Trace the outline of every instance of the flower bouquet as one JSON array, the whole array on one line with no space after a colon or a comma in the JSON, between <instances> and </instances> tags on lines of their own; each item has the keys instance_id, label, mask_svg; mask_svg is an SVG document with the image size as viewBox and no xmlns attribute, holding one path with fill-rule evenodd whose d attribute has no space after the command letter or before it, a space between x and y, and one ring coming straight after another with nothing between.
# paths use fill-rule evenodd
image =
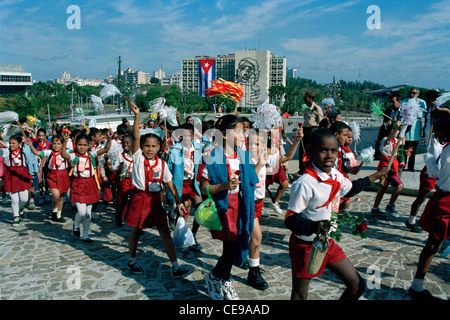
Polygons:
<instances>
[{"instance_id":1,"label":"flower bouquet","mask_svg":"<svg viewBox=\"0 0 450 320\"><path fill-rule=\"evenodd\" d=\"M349 213L345 211L340 214L336 212L332 212L331 225L336 227L333 227L331 229L330 237L339 242L341 238L342 232L342 227L349 227L353 235L359 236L362 238L367 238L366 231L368 225L364 217L360 216L354 216Z\"/></svg>"}]
</instances>

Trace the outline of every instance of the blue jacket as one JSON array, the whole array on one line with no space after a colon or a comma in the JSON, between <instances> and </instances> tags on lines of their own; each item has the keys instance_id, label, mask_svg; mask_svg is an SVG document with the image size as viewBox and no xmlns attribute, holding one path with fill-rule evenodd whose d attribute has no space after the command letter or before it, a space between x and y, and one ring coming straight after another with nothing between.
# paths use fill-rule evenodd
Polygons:
<instances>
[{"instance_id":1,"label":"blue jacket","mask_svg":"<svg viewBox=\"0 0 450 320\"><path fill-rule=\"evenodd\" d=\"M180 198L181 198L182 194L182 190L184 174L184 164L183 147L181 142L171 146L168 161L168 166L173 176L173 182L176 188ZM202 145L198 143L192 142L194 147L194 161L195 165L194 172L194 183L195 189L201 197L201 193L199 185L197 181L197 176L199 165L202 159ZM167 195L169 201L172 202L174 201L173 195L169 192Z\"/></svg>"},{"instance_id":2,"label":"blue jacket","mask_svg":"<svg viewBox=\"0 0 450 320\"><path fill-rule=\"evenodd\" d=\"M250 236L253 230L253 226L255 214L255 186L259 181L258 177L255 171L255 166L250 157L249 152L235 147L240 163L240 195L239 212L237 224L238 235L237 235L241 250L240 257L233 263L240 267L247 260L249 249L249 242ZM228 181L228 171L223 147L219 146L213 150L210 156L206 161L206 166L210 183L213 185L224 183ZM219 213L224 214L228 209L228 189L212 195L218 208Z\"/></svg>"},{"instance_id":3,"label":"blue jacket","mask_svg":"<svg viewBox=\"0 0 450 320\"><path fill-rule=\"evenodd\" d=\"M29 146L24 144L22 148L23 152L24 156L25 156L26 164L29 174L33 176L34 175L38 173L39 173L39 165L38 158L32 152Z\"/></svg>"}]
</instances>

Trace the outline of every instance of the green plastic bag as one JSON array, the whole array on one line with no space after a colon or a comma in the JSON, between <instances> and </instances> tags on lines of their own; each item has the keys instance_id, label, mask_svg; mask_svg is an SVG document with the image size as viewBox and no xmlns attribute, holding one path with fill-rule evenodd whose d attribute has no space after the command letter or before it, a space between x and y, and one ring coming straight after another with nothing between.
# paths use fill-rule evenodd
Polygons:
<instances>
[{"instance_id":1,"label":"green plastic bag","mask_svg":"<svg viewBox=\"0 0 450 320\"><path fill-rule=\"evenodd\" d=\"M222 231L222 225L220 221L218 210L214 200L209 192L209 184L206 189L208 198L201 203L197 209L195 213L195 219L198 223L200 225L212 230L218 231Z\"/></svg>"}]
</instances>

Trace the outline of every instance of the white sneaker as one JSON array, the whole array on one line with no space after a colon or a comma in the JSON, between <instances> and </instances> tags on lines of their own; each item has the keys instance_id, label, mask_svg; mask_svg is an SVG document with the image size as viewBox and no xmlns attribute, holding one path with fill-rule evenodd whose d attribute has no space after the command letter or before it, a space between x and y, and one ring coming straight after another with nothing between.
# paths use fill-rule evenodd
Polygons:
<instances>
[{"instance_id":1,"label":"white sneaker","mask_svg":"<svg viewBox=\"0 0 450 320\"><path fill-rule=\"evenodd\" d=\"M270 215L271 214L263 210L261 213L261 217L269 217Z\"/></svg>"},{"instance_id":2,"label":"white sneaker","mask_svg":"<svg viewBox=\"0 0 450 320\"><path fill-rule=\"evenodd\" d=\"M228 280L222 282L222 291L224 300L239 300L239 297L236 292L233 286L232 285L230 280Z\"/></svg>"},{"instance_id":3,"label":"white sneaker","mask_svg":"<svg viewBox=\"0 0 450 320\"><path fill-rule=\"evenodd\" d=\"M271 203L271 206L276 213L278 214L282 214L282 209L280 207L278 203Z\"/></svg>"},{"instance_id":4,"label":"white sneaker","mask_svg":"<svg viewBox=\"0 0 450 320\"><path fill-rule=\"evenodd\" d=\"M218 279L214 279L211 277L211 273L205 276L205 280L210 298L213 300L223 300L224 298L222 290L222 280Z\"/></svg>"}]
</instances>

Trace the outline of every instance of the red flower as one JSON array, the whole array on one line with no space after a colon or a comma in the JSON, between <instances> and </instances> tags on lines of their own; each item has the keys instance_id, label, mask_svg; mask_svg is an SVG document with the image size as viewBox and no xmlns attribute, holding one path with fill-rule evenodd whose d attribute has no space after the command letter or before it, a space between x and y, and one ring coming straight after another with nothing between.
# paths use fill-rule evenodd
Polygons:
<instances>
[{"instance_id":1,"label":"red flower","mask_svg":"<svg viewBox=\"0 0 450 320\"><path fill-rule=\"evenodd\" d=\"M299 122L298 125L300 127L302 127L303 123Z\"/></svg>"},{"instance_id":2,"label":"red flower","mask_svg":"<svg viewBox=\"0 0 450 320\"><path fill-rule=\"evenodd\" d=\"M367 228L367 224L366 222L362 222L362 223L356 226L356 230L359 232L364 232Z\"/></svg>"},{"instance_id":3,"label":"red flower","mask_svg":"<svg viewBox=\"0 0 450 320\"><path fill-rule=\"evenodd\" d=\"M60 114L56 114L57 117L61 117L61 115Z\"/></svg>"}]
</instances>

